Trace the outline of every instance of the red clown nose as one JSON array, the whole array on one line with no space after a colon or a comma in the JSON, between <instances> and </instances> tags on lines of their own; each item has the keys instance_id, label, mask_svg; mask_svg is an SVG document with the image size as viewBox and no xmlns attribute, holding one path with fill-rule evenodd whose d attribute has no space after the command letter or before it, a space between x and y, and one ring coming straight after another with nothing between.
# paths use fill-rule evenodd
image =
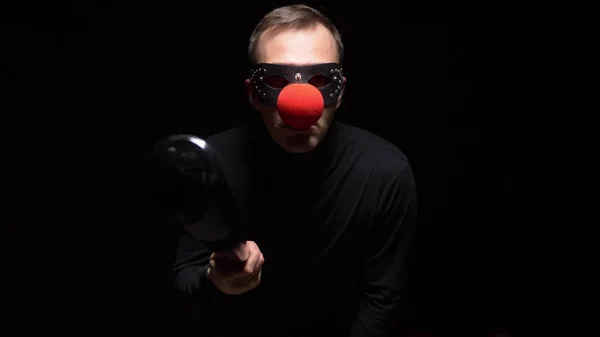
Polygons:
<instances>
[{"instance_id":1,"label":"red clown nose","mask_svg":"<svg viewBox=\"0 0 600 337\"><path fill-rule=\"evenodd\" d=\"M284 124L296 129L308 129L318 121L322 115L324 108L324 101L321 92L315 87L309 84L290 84L283 89L278 96L277 107L280 116Z\"/></svg>"}]
</instances>

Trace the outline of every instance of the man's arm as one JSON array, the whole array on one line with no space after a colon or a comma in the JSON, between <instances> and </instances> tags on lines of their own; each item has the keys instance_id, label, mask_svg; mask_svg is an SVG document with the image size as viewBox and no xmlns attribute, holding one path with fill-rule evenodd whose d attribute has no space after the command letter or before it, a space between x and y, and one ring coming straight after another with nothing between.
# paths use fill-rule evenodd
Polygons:
<instances>
[{"instance_id":1,"label":"man's arm","mask_svg":"<svg viewBox=\"0 0 600 337\"><path fill-rule=\"evenodd\" d=\"M350 333L350 337L379 337L388 336L393 325L398 318L399 313L398 309L405 283L409 251L413 237L416 222L417 204L416 188L411 167L407 167L396 176L382 194L382 198L377 206L378 222L373 229L373 238L364 262L365 268L364 280L365 286L363 297L360 302L357 316Z\"/></svg>"},{"instance_id":2,"label":"man's arm","mask_svg":"<svg viewBox=\"0 0 600 337\"><path fill-rule=\"evenodd\" d=\"M201 243L193 238L186 232L181 239L180 239L173 267L174 277L174 284L175 288L185 300L189 300L200 295L204 289L205 291L208 285L207 283L206 272L208 268L211 252Z\"/></svg>"},{"instance_id":3,"label":"man's arm","mask_svg":"<svg viewBox=\"0 0 600 337\"><path fill-rule=\"evenodd\" d=\"M219 320L230 299L227 295L219 291L207 278L207 271L209 264L210 257L212 253L202 243L185 233L179 243L175 260L173 267L174 279L174 286L177 293L185 315L194 320L194 329L201 327L203 333L208 336L220 331L222 327Z\"/></svg>"}]
</instances>

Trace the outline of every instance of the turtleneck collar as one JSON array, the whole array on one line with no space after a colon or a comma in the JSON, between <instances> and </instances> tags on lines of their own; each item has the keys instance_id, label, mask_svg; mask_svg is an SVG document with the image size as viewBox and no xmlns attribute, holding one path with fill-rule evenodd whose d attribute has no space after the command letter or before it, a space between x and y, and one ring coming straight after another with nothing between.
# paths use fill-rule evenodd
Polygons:
<instances>
[{"instance_id":1,"label":"turtleneck collar","mask_svg":"<svg viewBox=\"0 0 600 337\"><path fill-rule=\"evenodd\" d=\"M339 123L335 121L332 122L327 133L324 138L315 150L307 153L297 154L291 153L286 151L273 141L262 121L259 123L254 123L251 127L247 144L249 147L249 161L252 170L262 175L266 178L275 180L281 183L289 183L318 182L322 180L332 168L340 154L343 142L340 141L342 136Z\"/></svg>"}]
</instances>

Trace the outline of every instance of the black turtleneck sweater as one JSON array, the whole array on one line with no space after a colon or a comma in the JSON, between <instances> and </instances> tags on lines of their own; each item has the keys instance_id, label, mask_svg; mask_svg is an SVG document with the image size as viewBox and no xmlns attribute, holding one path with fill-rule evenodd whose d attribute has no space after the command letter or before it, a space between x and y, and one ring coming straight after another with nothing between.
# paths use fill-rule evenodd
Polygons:
<instances>
[{"instance_id":1,"label":"black turtleneck sweater","mask_svg":"<svg viewBox=\"0 0 600 337\"><path fill-rule=\"evenodd\" d=\"M387 336L393 323L399 318L397 309L403 299L408 249L414 231L417 200L413 174L405 155L390 143L364 130L334 122L322 143L309 154L288 154L270 139L264 126L250 125L220 133L206 140L216 149L246 226L247 239L257 243L265 257L260 286L244 294L232 296L221 293L205 278L210 252L187 234L181 239L174 267L176 288L182 293L187 307L193 310L192 329L199 336L269 336L298 337L322 335L332 337L364 337Z\"/></svg>"}]
</instances>

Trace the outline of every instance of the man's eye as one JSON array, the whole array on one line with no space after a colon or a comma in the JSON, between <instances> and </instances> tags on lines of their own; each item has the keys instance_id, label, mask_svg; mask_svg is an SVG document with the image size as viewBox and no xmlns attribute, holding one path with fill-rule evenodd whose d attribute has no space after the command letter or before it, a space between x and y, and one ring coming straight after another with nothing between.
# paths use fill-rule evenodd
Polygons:
<instances>
[{"instance_id":1,"label":"man's eye","mask_svg":"<svg viewBox=\"0 0 600 337\"><path fill-rule=\"evenodd\" d=\"M279 89L283 88L288 85L289 81L283 77L279 75L274 75L270 76L264 80L264 83L271 87L275 89Z\"/></svg>"},{"instance_id":2,"label":"man's eye","mask_svg":"<svg viewBox=\"0 0 600 337\"><path fill-rule=\"evenodd\" d=\"M323 75L318 74L314 76L307 82L310 84L320 89L325 87L331 83L330 79Z\"/></svg>"}]
</instances>

